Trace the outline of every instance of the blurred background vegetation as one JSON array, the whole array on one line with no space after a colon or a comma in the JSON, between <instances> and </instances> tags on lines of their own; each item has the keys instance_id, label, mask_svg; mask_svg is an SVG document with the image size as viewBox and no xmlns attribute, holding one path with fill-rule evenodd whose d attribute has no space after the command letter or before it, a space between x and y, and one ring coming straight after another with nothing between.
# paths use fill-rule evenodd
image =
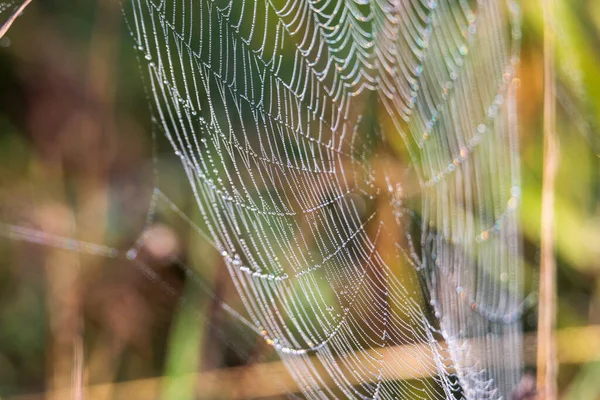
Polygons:
<instances>
[{"instance_id":1,"label":"blurred background vegetation","mask_svg":"<svg viewBox=\"0 0 600 400\"><path fill-rule=\"evenodd\" d=\"M75 384L100 386L96 398L138 398L195 399L197 385L203 385L207 398L243 397L263 382L250 372L218 376L213 372L243 365L256 365L275 358L270 347L220 310L218 300L237 301L220 257L173 208L158 205L157 216L138 261L96 255L95 243L111 249L127 249L134 245L145 225L153 187L153 144L147 99L119 1L34 1L0 41L0 370L0 398L43 398L45 393ZM556 209L559 315L560 392L566 399L600 399L600 318L600 145L596 117L600 112L600 1L564 0L557 3L558 82L556 92L561 159L557 185ZM523 188L522 224L524 233L528 291L537 292L541 204L543 55L541 10L538 1L524 1L519 103ZM162 187L182 212L193 219L196 212L181 165L157 136L157 159ZM533 306L524 319L526 332L536 331L537 312ZM170 380L159 377L189 377L188 373L201 373L202 379ZM289 377L270 375L285 385ZM82 378L72 375L74 367L82 371ZM14 231L17 225L34 231ZM35 240L59 246L35 245ZM197 279L191 279L187 269L195 271ZM264 391L263 396L276 396L276 392ZM75 247L76 253L59 247ZM49 236L35 236L40 230Z\"/></svg>"}]
</instances>

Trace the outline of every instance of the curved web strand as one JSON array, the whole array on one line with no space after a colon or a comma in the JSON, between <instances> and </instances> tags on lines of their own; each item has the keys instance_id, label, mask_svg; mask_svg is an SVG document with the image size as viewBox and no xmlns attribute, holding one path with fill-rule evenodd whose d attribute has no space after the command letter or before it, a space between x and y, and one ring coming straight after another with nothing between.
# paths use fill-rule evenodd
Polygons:
<instances>
[{"instance_id":1,"label":"curved web strand","mask_svg":"<svg viewBox=\"0 0 600 400\"><path fill-rule=\"evenodd\" d=\"M503 2L483 2L476 11L466 2L290 0L131 0L127 5L127 17L151 95L154 117L184 168L201 215L200 224L222 256L243 303L245 316L267 343L276 350L306 398L454 398L462 393L469 398L507 398L519 377L520 355L519 300L519 248L515 215L518 155L515 143L513 93L505 87L512 81L503 75L511 65L510 44L506 34L509 13ZM388 153L389 126L380 124L380 105L389 114L396 134L403 138L421 188L422 210L404 210L398 174L385 170L382 186L377 159ZM404 223L403 214L422 220L420 245L405 228L407 249L399 244L397 257L404 253L413 269L399 275L379 243ZM395 215L390 225L378 204L390 203ZM431 378L423 379L421 369L429 371ZM479 30L473 28L476 20L482 22Z\"/></svg>"},{"instance_id":2,"label":"curved web strand","mask_svg":"<svg viewBox=\"0 0 600 400\"><path fill-rule=\"evenodd\" d=\"M15 20L21 15L31 0L4 0L0 2L0 39L3 39ZM8 45L3 43L2 45Z\"/></svg>"},{"instance_id":3,"label":"curved web strand","mask_svg":"<svg viewBox=\"0 0 600 400\"><path fill-rule=\"evenodd\" d=\"M400 1L389 25L400 32L408 27L401 21L412 20L415 34L407 36L383 30L381 36L391 44L381 51L383 60L390 60L381 96L409 150L420 180L422 208L421 238L422 258L419 264L437 316L463 388L470 398L495 398L509 394L519 381L521 366L521 327L519 319L524 307L521 285L521 252L517 219L520 189L516 121L514 77L518 54L519 25L517 8L512 2L479 1L476 9L467 1L431 3L427 13L409 13ZM415 56L411 60L406 49L412 49ZM394 93L409 93L407 99Z\"/></svg>"},{"instance_id":4,"label":"curved web strand","mask_svg":"<svg viewBox=\"0 0 600 400\"><path fill-rule=\"evenodd\" d=\"M15 6L15 2L13 1L4 1L0 2L0 14L4 13L5 12Z\"/></svg>"}]
</instances>

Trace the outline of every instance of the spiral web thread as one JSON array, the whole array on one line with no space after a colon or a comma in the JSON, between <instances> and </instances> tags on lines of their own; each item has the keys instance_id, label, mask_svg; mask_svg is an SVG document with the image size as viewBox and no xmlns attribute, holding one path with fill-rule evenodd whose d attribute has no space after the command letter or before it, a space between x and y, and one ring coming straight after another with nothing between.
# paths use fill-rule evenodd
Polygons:
<instances>
[{"instance_id":1,"label":"spiral web thread","mask_svg":"<svg viewBox=\"0 0 600 400\"><path fill-rule=\"evenodd\" d=\"M239 315L276 350L306 398L455 398L492 399L509 398L519 382L522 364L520 318L524 304L521 287L521 252L517 218L520 188L515 105L516 68L520 33L518 8L512 1L326 0L132 0L125 4L125 13L150 92L154 122L165 135L184 168L202 218L197 224L222 256L245 308ZM402 144L409 167L401 178L388 161L397 142ZM382 250L381 241L399 231L404 233L392 256ZM411 203L403 177L411 175L417 183L418 200ZM414 365L433 371L431 379L423 379ZM401 351L393 350L404 344L426 344ZM381 216L382 202L392 217ZM408 379L391 379L401 370Z\"/></svg>"},{"instance_id":2,"label":"spiral web thread","mask_svg":"<svg viewBox=\"0 0 600 400\"><path fill-rule=\"evenodd\" d=\"M19 3L16 2L16 0L10 0L6 1L0 1L0 27L6 23L6 21L10 16L12 11L13 11L18 8L16 7L19 5L23 3L23 1L19 1Z\"/></svg>"},{"instance_id":3,"label":"spiral web thread","mask_svg":"<svg viewBox=\"0 0 600 400\"><path fill-rule=\"evenodd\" d=\"M14 2L10 1L7 2L3 1L4 2L0 2L0 14L1 14L7 10L11 7L14 6Z\"/></svg>"}]
</instances>

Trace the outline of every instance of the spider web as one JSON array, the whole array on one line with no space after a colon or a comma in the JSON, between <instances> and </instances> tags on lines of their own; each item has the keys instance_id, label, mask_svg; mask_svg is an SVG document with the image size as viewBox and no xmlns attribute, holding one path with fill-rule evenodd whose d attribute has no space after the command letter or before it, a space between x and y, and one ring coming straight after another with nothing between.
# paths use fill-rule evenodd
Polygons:
<instances>
[{"instance_id":1,"label":"spider web","mask_svg":"<svg viewBox=\"0 0 600 400\"><path fill-rule=\"evenodd\" d=\"M306 398L510 398L522 374L520 317L526 304L521 293L521 252L517 217L520 191L514 73L518 59L519 12L512 1L296 1L130 0L124 7L153 105L153 121L181 160L202 219L194 222L171 202L157 181L146 223L151 225L158 202L164 202L220 252L245 307L242 311L220 303L230 316L256 332L276 350ZM121 257L118 249L54 235L16 225L1 224L0 234L13 238L106 257ZM144 234L126 256L149 277L170 293L171 289L136 257L145 240Z\"/></svg>"},{"instance_id":2,"label":"spider web","mask_svg":"<svg viewBox=\"0 0 600 400\"><path fill-rule=\"evenodd\" d=\"M305 398L453 398L457 396L481 399L510 398L521 374L521 252L517 218L520 190L514 79L520 37L518 8L512 1L256 0L132 0L126 4L126 15L153 105L153 121L181 160L202 218L194 222L221 254L246 309L236 314L278 352ZM431 371L432 379L422 379L421 368ZM134 260L142 241L127 254ZM154 202L164 194L156 186ZM394 251L382 244L392 238Z\"/></svg>"}]
</instances>

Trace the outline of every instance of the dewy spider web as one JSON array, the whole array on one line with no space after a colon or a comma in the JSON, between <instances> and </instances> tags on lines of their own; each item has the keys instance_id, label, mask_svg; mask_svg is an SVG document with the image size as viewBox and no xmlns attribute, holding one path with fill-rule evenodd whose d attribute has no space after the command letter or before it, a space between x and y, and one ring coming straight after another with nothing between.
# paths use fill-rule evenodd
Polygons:
<instances>
[{"instance_id":1,"label":"dewy spider web","mask_svg":"<svg viewBox=\"0 0 600 400\"><path fill-rule=\"evenodd\" d=\"M125 4L126 15L152 98L155 123L167 138L185 170L201 214L203 231L221 254L245 307L246 318L278 353L306 398L453 398L460 395L475 399L510 398L521 375L521 266L517 214L519 199L519 161L517 144L514 77L520 33L517 8L511 1L327 0L131 0ZM383 251L380 241L398 231L405 233L394 254ZM427 343L428 351L393 352L396 344ZM401 175L389 159L403 155L411 166ZM405 198L410 174L417 183L418 201ZM431 379L423 379L411 369L417 363L435 371ZM397 370L414 379L390 380ZM382 215L382 202L391 218ZM392 150L401 142L405 151ZM399 271L402 262L412 269Z\"/></svg>"}]
</instances>

